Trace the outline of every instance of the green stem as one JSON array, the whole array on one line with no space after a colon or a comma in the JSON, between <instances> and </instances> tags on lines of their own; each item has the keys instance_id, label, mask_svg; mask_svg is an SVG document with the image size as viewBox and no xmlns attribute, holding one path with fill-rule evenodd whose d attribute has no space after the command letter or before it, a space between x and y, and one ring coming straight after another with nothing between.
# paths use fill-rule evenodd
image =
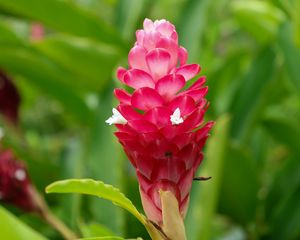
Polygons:
<instances>
[{"instance_id":1,"label":"green stem","mask_svg":"<svg viewBox=\"0 0 300 240\"><path fill-rule=\"evenodd\" d=\"M45 221L46 222L60 233L64 238L64 239L69 240L77 239L78 238L75 233L68 228L63 222L52 213L44 199L37 191L33 186L29 189L31 197L36 206L37 210L39 214Z\"/></svg>"}]
</instances>

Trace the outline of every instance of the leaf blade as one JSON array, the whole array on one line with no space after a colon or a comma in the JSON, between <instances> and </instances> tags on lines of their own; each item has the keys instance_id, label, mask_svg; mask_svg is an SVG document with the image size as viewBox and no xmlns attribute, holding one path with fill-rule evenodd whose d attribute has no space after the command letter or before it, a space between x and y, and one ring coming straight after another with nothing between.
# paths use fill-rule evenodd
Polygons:
<instances>
[{"instance_id":1,"label":"leaf blade","mask_svg":"<svg viewBox=\"0 0 300 240\"><path fill-rule=\"evenodd\" d=\"M206 240L211 238L211 228L214 214L216 210L220 186L222 179L223 166L225 157L225 153L228 139L229 128L230 120L229 115L225 114L220 116L216 122L217 123L212 136L209 140L207 144L206 165L204 167L204 172L212 176L211 180L203 184L205 185L200 189L198 188L194 195L192 195L191 207L193 210L193 214L188 215L187 224L186 223L187 229L188 239L200 239ZM191 223L198 222L199 226ZM201 199L200 203L196 200Z\"/></svg>"},{"instance_id":2,"label":"leaf blade","mask_svg":"<svg viewBox=\"0 0 300 240\"><path fill-rule=\"evenodd\" d=\"M294 84L298 91L299 94L300 92L300 80L299 76L300 72L299 70L300 54L300 49L295 46L295 44L293 44L292 39L291 25L287 24L286 24L284 25L283 25L279 32L279 37L278 39L279 43L279 47L280 47L283 54L286 68L291 81Z\"/></svg>"},{"instance_id":3,"label":"leaf blade","mask_svg":"<svg viewBox=\"0 0 300 240\"><path fill-rule=\"evenodd\" d=\"M261 51L253 61L249 70L243 79L243 83L236 95L235 101L233 101L232 110L233 114L232 125L231 133L234 138L241 140L245 140L251 128L259 116L258 113L261 109L260 109L262 100L264 96L263 93L266 88L267 84L272 80L275 69L276 64L275 59L275 54L272 48L267 47Z\"/></svg>"},{"instance_id":4,"label":"leaf blade","mask_svg":"<svg viewBox=\"0 0 300 240\"><path fill-rule=\"evenodd\" d=\"M108 237L100 237L86 238L81 238L77 240L124 240L124 238L118 237L106 236Z\"/></svg>"},{"instance_id":5,"label":"leaf blade","mask_svg":"<svg viewBox=\"0 0 300 240\"><path fill-rule=\"evenodd\" d=\"M25 240L27 239L36 240L46 240L46 238L20 221L20 220L6 210L1 206L0 207L0 217L1 221L0 228L0 238L3 239Z\"/></svg>"},{"instance_id":6,"label":"leaf blade","mask_svg":"<svg viewBox=\"0 0 300 240\"><path fill-rule=\"evenodd\" d=\"M143 225L147 224L144 216L138 212L138 211L132 203L128 198L126 198L124 194L120 192L120 190L116 188L111 185L105 184L103 182L90 179L72 179L68 180L64 180L55 182L46 187L46 193L78 193L92 195L108 200L112 201L116 205L121 207L132 213Z\"/></svg>"},{"instance_id":7,"label":"leaf blade","mask_svg":"<svg viewBox=\"0 0 300 240\"><path fill-rule=\"evenodd\" d=\"M0 9L10 12L32 19L39 21L48 26L63 32L70 33L75 35L89 37L117 45L124 46L124 43L119 34L110 26L96 16L72 4L68 1L52 0L44 0L42 4L39 0L20 0L16 1L4 0L0 0Z\"/></svg>"},{"instance_id":8,"label":"leaf blade","mask_svg":"<svg viewBox=\"0 0 300 240\"><path fill-rule=\"evenodd\" d=\"M71 72L76 76L78 76L79 80L84 79L85 81L78 82L79 86L86 88L91 91L95 91L102 90L111 78L111 74L120 56L120 51L112 45L91 41L86 38L78 38L61 35L57 35L50 38L46 38L38 42L34 45L40 52L54 61L67 70Z\"/></svg>"},{"instance_id":9,"label":"leaf blade","mask_svg":"<svg viewBox=\"0 0 300 240\"><path fill-rule=\"evenodd\" d=\"M5 46L0 46L1 55L0 56L0 66L9 72L21 76L31 84L57 100L69 111L74 114L77 118L83 122L87 122L91 120L93 116L93 114L81 97L65 84L65 78L69 77L71 79L72 77L47 59L34 53L30 49L22 48L12 48Z\"/></svg>"}]
</instances>

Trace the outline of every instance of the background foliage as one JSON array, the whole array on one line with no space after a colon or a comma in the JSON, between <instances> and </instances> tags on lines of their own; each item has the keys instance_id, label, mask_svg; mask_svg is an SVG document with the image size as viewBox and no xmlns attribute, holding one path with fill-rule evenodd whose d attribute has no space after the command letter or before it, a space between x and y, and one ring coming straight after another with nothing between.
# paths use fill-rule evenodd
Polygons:
<instances>
[{"instance_id":1,"label":"background foliage","mask_svg":"<svg viewBox=\"0 0 300 240\"><path fill-rule=\"evenodd\" d=\"M300 238L300 146L299 142L300 132L300 0L214 0L50 0L0 0L0 68L12 76L22 97L20 130L16 131L2 120L2 124L8 133L5 142L6 146L14 149L15 153L27 163L33 181L41 193L47 184L59 179L89 177L111 184L119 188L141 209L137 183L134 172L112 134L113 129L103 122L111 115L111 108L117 103L113 101L112 88L119 84L115 79L115 70L118 65L126 65L127 52L134 42L135 30L141 27L144 18L158 19L164 18L174 23L178 29L180 42L189 52L189 62L199 62L208 80L210 108L207 119L217 119L217 124L206 149L206 157L198 175L213 176L209 182L194 182L190 207L186 222L188 239L195 240L221 239L225 240L254 239L291 240ZM111 235L148 238L141 224L129 214L107 202L93 197L74 195L51 195L45 196L52 210L70 227L83 236L90 237ZM60 239L60 235L34 215L24 213L10 206L4 206L19 218L14 217L4 209L0 207L0 239L12 239L12 232L16 234L13 239L43 239L42 235L50 239ZM40 22L45 28L45 37L35 42L30 36L32 23Z\"/></svg>"}]
</instances>

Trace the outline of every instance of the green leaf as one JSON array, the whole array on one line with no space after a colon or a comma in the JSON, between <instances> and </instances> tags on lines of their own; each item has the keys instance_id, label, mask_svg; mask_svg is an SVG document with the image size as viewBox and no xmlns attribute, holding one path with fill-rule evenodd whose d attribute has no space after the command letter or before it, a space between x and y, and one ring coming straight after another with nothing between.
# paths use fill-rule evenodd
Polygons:
<instances>
[{"instance_id":1,"label":"green leaf","mask_svg":"<svg viewBox=\"0 0 300 240\"><path fill-rule=\"evenodd\" d=\"M147 16L152 19L166 19L171 22L175 24L181 14L182 13L186 13L184 6L185 5L187 1L185 0L169 0L149 1L147 2L152 4L148 4L148 8L151 7L150 17L149 15L150 14L146 12Z\"/></svg>"},{"instance_id":2,"label":"green leaf","mask_svg":"<svg viewBox=\"0 0 300 240\"><path fill-rule=\"evenodd\" d=\"M145 217L140 213L138 211L132 203L128 198L126 198L124 194L120 192L120 190L110 185L104 183L100 181L95 181L91 179L71 179L69 180L58 181L49 185L46 189L46 193L77 193L93 195L98 197L103 198L112 202L116 205L121 207L125 209L134 215L141 223L145 225L146 223Z\"/></svg>"},{"instance_id":3,"label":"green leaf","mask_svg":"<svg viewBox=\"0 0 300 240\"><path fill-rule=\"evenodd\" d=\"M298 239L300 235L299 221L300 217L300 208L298 203L300 194L300 177L299 173L300 169L299 160L299 155L293 155L289 157L278 163L273 163L273 165L278 164L278 170L273 176L273 181L265 202L265 213L267 221L269 225L271 235L271 239L277 240L284 239Z\"/></svg>"},{"instance_id":4,"label":"green leaf","mask_svg":"<svg viewBox=\"0 0 300 240\"><path fill-rule=\"evenodd\" d=\"M245 1L234 1L231 6L234 13L237 19L239 24L246 30L252 34L257 40L264 43L269 41L275 38L278 31L279 25L285 20L285 16L283 12L269 2L265 1L251 0Z\"/></svg>"},{"instance_id":5,"label":"green leaf","mask_svg":"<svg viewBox=\"0 0 300 240\"><path fill-rule=\"evenodd\" d=\"M9 240L9 239L18 240L29 240L27 239L34 240L46 240L46 238L37 232L26 225L13 215L6 210L6 209L1 206L0 207L0 217L1 221L0 228L0 239L4 239Z\"/></svg>"},{"instance_id":6,"label":"green leaf","mask_svg":"<svg viewBox=\"0 0 300 240\"><path fill-rule=\"evenodd\" d=\"M238 87L239 89L240 77L243 73L243 67L245 64L245 60L247 60L249 56L249 52L242 49L239 49L228 55L224 60L220 67L212 73L209 77L209 91L207 97L213 103L211 106L218 117L220 115L223 113L228 112L236 93Z\"/></svg>"},{"instance_id":7,"label":"green leaf","mask_svg":"<svg viewBox=\"0 0 300 240\"><path fill-rule=\"evenodd\" d=\"M118 45L123 45L123 41L114 29L96 16L76 6L69 1L53 0L43 0L42 5L39 0L20 0L16 1L4 0L0 0L0 8L4 9L5 11L13 13L35 20L39 21L48 26L63 32L70 33L75 35L88 37L100 40L104 42L111 43Z\"/></svg>"},{"instance_id":8,"label":"green leaf","mask_svg":"<svg viewBox=\"0 0 300 240\"><path fill-rule=\"evenodd\" d=\"M300 130L299 123L299 119L293 119L290 117L285 116L277 113L278 114L273 114L268 116L263 120L263 124L265 128L270 134L272 136L280 142L284 144L289 148L300 156L299 142Z\"/></svg>"},{"instance_id":9,"label":"green leaf","mask_svg":"<svg viewBox=\"0 0 300 240\"><path fill-rule=\"evenodd\" d=\"M110 237L102 237L88 238L82 238L78 240L124 240L124 238L118 237L114 237L108 236Z\"/></svg>"},{"instance_id":10,"label":"green leaf","mask_svg":"<svg viewBox=\"0 0 300 240\"><path fill-rule=\"evenodd\" d=\"M121 0L123 1L118 1L118 5L117 14L116 13L118 27L122 33L123 37L127 39L131 39L135 36L134 33L136 30L137 24L138 22L141 18L141 14L144 10L147 2L149 1L147 0ZM139 26L142 23L140 22Z\"/></svg>"},{"instance_id":11,"label":"green leaf","mask_svg":"<svg viewBox=\"0 0 300 240\"><path fill-rule=\"evenodd\" d=\"M97 236L101 237L106 236L111 236L115 235L111 230L104 226L95 222L87 224L83 224L83 223L79 225L81 231L84 237L92 237Z\"/></svg>"},{"instance_id":12,"label":"green leaf","mask_svg":"<svg viewBox=\"0 0 300 240\"><path fill-rule=\"evenodd\" d=\"M290 79L294 85L298 90L299 94L300 92L300 77L299 79L300 73L299 65L300 59L300 48L297 48L293 42L292 43L292 38L291 25L287 24L285 24L281 27L279 35L279 45L282 51L284 57L286 69L287 69Z\"/></svg>"},{"instance_id":13,"label":"green leaf","mask_svg":"<svg viewBox=\"0 0 300 240\"><path fill-rule=\"evenodd\" d=\"M200 176L212 176L212 179L206 182L194 182L194 188L197 187L196 192L192 192L191 197L191 202L190 207L191 211L187 219L186 224L188 239L194 239L209 240L212 236L212 224L218 203L220 187L223 180L223 166L226 155L225 156L228 141L229 123L230 123L228 115L224 114L216 120L216 125L210 138L207 144L207 148L204 165L200 172ZM196 222L199 224L192 224Z\"/></svg>"},{"instance_id":14,"label":"green leaf","mask_svg":"<svg viewBox=\"0 0 300 240\"><path fill-rule=\"evenodd\" d=\"M87 164L87 168L89 171L89 176L94 179L100 179L105 182L115 186L120 186L121 189L124 185L124 181L122 181L121 174L126 174L128 169L123 168L125 163L124 158L120 157L121 150L121 146L115 141L115 137L113 133L114 129L108 126L105 121L112 113L112 100L113 98L112 93L113 91L112 82L99 98L99 103L96 109L96 117L97 121L95 121L90 125L87 146L88 146L87 151L88 155L86 156ZM124 218L126 213L103 199L91 198L89 200L89 210L92 214L93 218L98 222L103 223L115 233L121 236L125 220ZM101 161L101 170L99 170L99 155L103 161ZM102 211L98 211L98 209L102 209Z\"/></svg>"},{"instance_id":15,"label":"green leaf","mask_svg":"<svg viewBox=\"0 0 300 240\"><path fill-rule=\"evenodd\" d=\"M104 237L88 238L83 238L77 240L125 240L125 239L120 237L116 237L106 236L108 237ZM143 240L140 238L136 238L138 239L126 239L129 240Z\"/></svg>"},{"instance_id":16,"label":"green leaf","mask_svg":"<svg viewBox=\"0 0 300 240\"><path fill-rule=\"evenodd\" d=\"M69 139L65 145L64 153L59 160L65 163L61 166L62 174L53 181L59 178L63 177L68 178L82 177L86 169L85 146L82 135L78 130L79 136L73 136ZM81 216L82 202L82 195L69 195L62 199L61 200L59 205L62 209L62 214L64 222L74 229L78 227L78 220ZM106 234L106 236L110 236L113 234ZM95 235L98 236L104 236L102 235Z\"/></svg>"},{"instance_id":17,"label":"green leaf","mask_svg":"<svg viewBox=\"0 0 300 240\"><path fill-rule=\"evenodd\" d=\"M0 46L0 66L8 71L20 76L43 92L58 100L65 108L67 110L74 114L77 118L83 122L87 122L91 120L92 116L92 113L83 100L75 93L73 89L66 85L64 82L66 78L72 78L72 76L58 67L47 59L24 48L12 48L5 46ZM66 80L71 83L71 80Z\"/></svg>"},{"instance_id":18,"label":"green leaf","mask_svg":"<svg viewBox=\"0 0 300 240\"><path fill-rule=\"evenodd\" d=\"M259 186L258 182L259 178L259 174L256 166L255 161L245 148L239 147L239 148L231 143L228 147L226 153L226 158L223 170L223 175L224 177L221 183L220 192L220 201L219 203L220 213L230 216L233 220L241 225L247 225L255 219L257 203L258 203L257 197Z\"/></svg>"},{"instance_id":19,"label":"green leaf","mask_svg":"<svg viewBox=\"0 0 300 240\"><path fill-rule=\"evenodd\" d=\"M235 138L243 141L250 132L251 128L259 117L259 115L264 98L267 98L267 96L263 94L266 88L268 83L272 80L275 68L275 55L272 49L266 48L261 51L253 61L249 70L246 75L242 81L242 84L233 102L232 113L233 111L232 128L231 133Z\"/></svg>"},{"instance_id":20,"label":"green leaf","mask_svg":"<svg viewBox=\"0 0 300 240\"><path fill-rule=\"evenodd\" d=\"M99 91L104 87L111 78L112 72L120 56L120 51L111 45L95 42L88 39L63 36L54 36L56 37L47 38L37 42L35 46L44 54L60 65L71 72L78 77L79 82L74 84L79 85L91 91ZM76 79L71 82L73 84Z\"/></svg>"},{"instance_id":21,"label":"green leaf","mask_svg":"<svg viewBox=\"0 0 300 240\"><path fill-rule=\"evenodd\" d=\"M21 40L14 32L10 30L8 26L7 26L2 22L0 20L0 43L3 44L21 45L22 45L22 41Z\"/></svg>"},{"instance_id":22,"label":"green leaf","mask_svg":"<svg viewBox=\"0 0 300 240\"><path fill-rule=\"evenodd\" d=\"M300 190L300 186L298 186L297 190L288 195L284 197L284 201L281 201L281 204L277 210L275 219L271 222L272 228L272 234L271 232L272 239L276 240L287 239L299 239L300 235L299 220L300 222L300 209L299 204Z\"/></svg>"},{"instance_id":23,"label":"green leaf","mask_svg":"<svg viewBox=\"0 0 300 240\"><path fill-rule=\"evenodd\" d=\"M187 1L186 7L180 19L180 23L178 27L178 32L180 37L180 41L183 46L188 50L189 54L189 61L194 62L197 57L200 53L200 47L205 27L207 23L209 8L213 1L205 0L194 0L190 1Z\"/></svg>"},{"instance_id":24,"label":"green leaf","mask_svg":"<svg viewBox=\"0 0 300 240\"><path fill-rule=\"evenodd\" d=\"M292 15L293 19L294 38L296 44L299 49L300 47L300 14L299 16L300 8L300 1L296 0L294 0L293 3Z\"/></svg>"}]
</instances>

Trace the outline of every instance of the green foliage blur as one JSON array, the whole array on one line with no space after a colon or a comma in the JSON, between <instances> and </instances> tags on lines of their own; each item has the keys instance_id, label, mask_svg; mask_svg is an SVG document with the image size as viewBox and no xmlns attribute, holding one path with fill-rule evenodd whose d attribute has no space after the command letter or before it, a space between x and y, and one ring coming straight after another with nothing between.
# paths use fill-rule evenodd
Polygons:
<instances>
[{"instance_id":1,"label":"green foliage blur","mask_svg":"<svg viewBox=\"0 0 300 240\"><path fill-rule=\"evenodd\" d=\"M176 25L180 42L189 52L189 63L199 63L202 67L201 73L207 76L208 98L211 103L207 118L218 122L207 145L205 158L200 168L199 176L213 176L208 182L194 182L189 210L186 220L188 240L241 240L245 239L282 240L300 240L300 38L300 0L84 0L0 0L0 68L12 77L21 95L20 128L16 131L2 119L1 124L6 131L5 146L13 149L19 158L24 160L28 166L32 180L42 194L46 186L54 181L69 178L91 178L111 184L121 189L142 212L135 173L113 135L114 129L103 122L111 115L111 108L116 105L112 91L118 84L115 74L116 66L127 65L127 54L135 40L135 30L142 27L143 18L159 19L164 18ZM82 237L95 237L113 235L129 238L149 238L142 225L130 215L108 202L92 197L73 195L52 195L44 195L53 212ZM18 217L19 221L8 221L7 216L0 211L0 239L11 239L6 234L26 228L24 239L34 239L26 235L29 230L26 226L16 227L22 222L49 239L62 239L58 233L33 214L27 214L13 207L5 205L8 210ZM44 27L44 37L38 40L32 38L32 25L38 23Z\"/></svg>"}]
</instances>

